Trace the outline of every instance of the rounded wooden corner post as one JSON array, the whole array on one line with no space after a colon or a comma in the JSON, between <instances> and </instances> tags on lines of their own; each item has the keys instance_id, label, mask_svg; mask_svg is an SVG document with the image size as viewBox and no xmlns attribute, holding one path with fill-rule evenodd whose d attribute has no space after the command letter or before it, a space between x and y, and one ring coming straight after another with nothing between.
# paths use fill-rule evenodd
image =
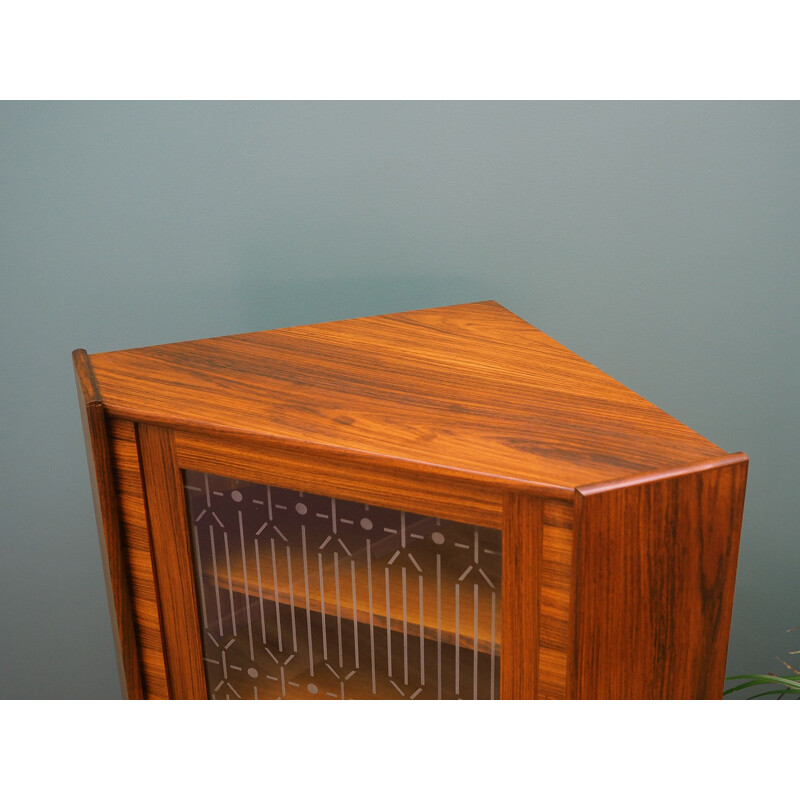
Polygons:
<instances>
[{"instance_id":1,"label":"rounded wooden corner post","mask_svg":"<svg viewBox=\"0 0 800 800\"><path fill-rule=\"evenodd\" d=\"M721 699L723 688L748 462L747 456L740 453L680 468L579 487L575 499L575 533L573 567L572 645L569 696L579 699Z\"/></svg>"},{"instance_id":2,"label":"rounded wooden corner post","mask_svg":"<svg viewBox=\"0 0 800 800\"><path fill-rule=\"evenodd\" d=\"M540 619L540 603L543 521L543 499L528 493L506 492L503 501L502 554L502 620L500 678L500 699L538 699L538 688Z\"/></svg>"},{"instance_id":3,"label":"rounded wooden corner post","mask_svg":"<svg viewBox=\"0 0 800 800\"><path fill-rule=\"evenodd\" d=\"M111 450L109 445L105 411L86 350L78 349L72 352L88 464L103 568L122 692L124 699L143 699L144 693L136 636L126 557L122 540L114 483Z\"/></svg>"},{"instance_id":4,"label":"rounded wooden corner post","mask_svg":"<svg viewBox=\"0 0 800 800\"><path fill-rule=\"evenodd\" d=\"M172 429L140 423L137 427L137 437L141 461L145 500L150 530L157 593L170 699L208 699L202 651L200 622L195 589L190 534L181 475L176 458L174 436Z\"/></svg>"}]
</instances>

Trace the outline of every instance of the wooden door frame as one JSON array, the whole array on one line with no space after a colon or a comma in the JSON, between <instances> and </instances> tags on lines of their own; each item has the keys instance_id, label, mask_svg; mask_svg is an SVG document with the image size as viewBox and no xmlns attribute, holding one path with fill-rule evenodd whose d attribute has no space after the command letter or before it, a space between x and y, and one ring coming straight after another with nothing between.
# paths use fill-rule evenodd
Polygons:
<instances>
[{"instance_id":1,"label":"wooden door frame","mask_svg":"<svg viewBox=\"0 0 800 800\"><path fill-rule=\"evenodd\" d=\"M323 459L301 446L276 446L230 436L201 434L164 426L138 423L136 427L151 542L170 699L204 699L208 697L203 661L201 632L194 576L191 531L187 517L182 471L187 469L398 509L501 530L503 544L501 596L501 614L500 699L533 699L537 696L540 572L542 528L542 498L529 493L510 491L492 483L448 475L435 482L415 468L380 467L354 453L335 453Z\"/></svg>"}]
</instances>

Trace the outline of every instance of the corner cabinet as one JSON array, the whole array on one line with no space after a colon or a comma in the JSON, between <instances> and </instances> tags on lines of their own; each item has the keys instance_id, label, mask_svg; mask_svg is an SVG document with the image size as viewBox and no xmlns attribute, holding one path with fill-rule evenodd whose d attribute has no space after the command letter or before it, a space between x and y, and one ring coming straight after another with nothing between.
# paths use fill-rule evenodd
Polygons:
<instances>
[{"instance_id":1,"label":"corner cabinet","mask_svg":"<svg viewBox=\"0 0 800 800\"><path fill-rule=\"evenodd\" d=\"M748 459L743 453L731 456L493 301L90 355L79 349L74 358L123 688L128 698L243 699L480 699L719 698L722 692Z\"/></svg>"}]
</instances>

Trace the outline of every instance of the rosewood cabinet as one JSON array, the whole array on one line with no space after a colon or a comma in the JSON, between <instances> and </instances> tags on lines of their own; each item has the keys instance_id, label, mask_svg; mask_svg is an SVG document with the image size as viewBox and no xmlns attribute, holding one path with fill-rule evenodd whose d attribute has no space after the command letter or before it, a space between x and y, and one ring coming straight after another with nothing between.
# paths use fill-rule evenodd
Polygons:
<instances>
[{"instance_id":1,"label":"rosewood cabinet","mask_svg":"<svg viewBox=\"0 0 800 800\"><path fill-rule=\"evenodd\" d=\"M484 302L99 354L75 351L74 357L123 686L129 698L360 699L719 698L722 693L748 458L728 454L498 304Z\"/></svg>"}]
</instances>

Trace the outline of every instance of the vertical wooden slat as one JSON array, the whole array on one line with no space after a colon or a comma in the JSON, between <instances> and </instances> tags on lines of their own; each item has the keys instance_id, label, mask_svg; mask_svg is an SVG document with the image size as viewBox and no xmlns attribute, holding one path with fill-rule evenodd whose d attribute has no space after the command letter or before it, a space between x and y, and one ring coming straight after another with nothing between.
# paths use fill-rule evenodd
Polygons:
<instances>
[{"instance_id":1,"label":"vertical wooden slat","mask_svg":"<svg viewBox=\"0 0 800 800\"><path fill-rule=\"evenodd\" d=\"M123 696L129 699L142 699L144 695L136 638L125 549L122 541L117 503L114 488L112 461L106 426L106 416L85 350L75 350L72 355L80 401L81 416L95 508L102 562L112 620L112 625Z\"/></svg>"},{"instance_id":2,"label":"vertical wooden slat","mask_svg":"<svg viewBox=\"0 0 800 800\"><path fill-rule=\"evenodd\" d=\"M201 635L193 576L191 548L181 477L175 458L173 435L168 428L140 424L137 430L141 459L148 519L150 527L168 682L171 699L205 699L207 695L201 648Z\"/></svg>"},{"instance_id":3,"label":"vertical wooden slat","mask_svg":"<svg viewBox=\"0 0 800 800\"><path fill-rule=\"evenodd\" d=\"M109 444L112 458L121 536L128 562L131 596L144 695L148 699L168 699L169 695L157 601L150 535L146 512L135 424L110 418L107 425Z\"/></svg>"},{"instance_id":4,"label":"vertical wooden slat","mask_svg":"<svg viewBox=\"0 0 800 800\"><path fill-rule=\"evenodd\" d=\"M539 609L543 529L542 498L526 494L509 493L504 498L504 520L502 532L502 597L501 699L536 699L538 691Z\"/></svg>"},{"instance_id":5,"label":"vertical wooden slat","mask_svg":"<svg viewBox=\"0 0 800 800\"><path fill-rule=\"evenodd\" d=\"M570 646L570 611L572 584L571 580L573 549L573 503L546 498L543 502L543 523L539 623L538 699L567 699L567 675Z\"/></svg>"},{"instance_id":6,"label":"vertical wooden slat","mask_svg":"<svg viewBox=\"0 0 800 800\"><path fill-rule=\"evenodd\" d=\"M644 476L635 480L579 488L576 501L574 584L575 599L573 619L575 642L572 665L570 695L582 699L719 699L722 694L748 459L740 453L696 469L669 475Z\"/></svg>"}]
</instances>

